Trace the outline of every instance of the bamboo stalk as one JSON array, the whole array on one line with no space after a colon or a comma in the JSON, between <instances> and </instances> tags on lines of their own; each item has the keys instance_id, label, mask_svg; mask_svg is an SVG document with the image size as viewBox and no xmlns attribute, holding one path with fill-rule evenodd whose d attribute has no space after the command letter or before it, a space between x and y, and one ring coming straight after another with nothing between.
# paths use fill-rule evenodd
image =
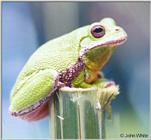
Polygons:
<instances>
[{"instance_id":1,"label":"bamboo stalk","mask_svg":"<svg viewBox=\"0 0 151 140\"><path fill-rule=\"evenodd\" d=\"M112 92L108 93L108 92L103 90L98 92L96 89L92 88L87 89L73 88L63 87L56 95L52 100L51 103L49 119L50 121L50 126L51 138L58 139L96 139L105 138L105 113L106 107L110 105L111 101L110 97L112 97Z\"/></svg>"}]
</instances>

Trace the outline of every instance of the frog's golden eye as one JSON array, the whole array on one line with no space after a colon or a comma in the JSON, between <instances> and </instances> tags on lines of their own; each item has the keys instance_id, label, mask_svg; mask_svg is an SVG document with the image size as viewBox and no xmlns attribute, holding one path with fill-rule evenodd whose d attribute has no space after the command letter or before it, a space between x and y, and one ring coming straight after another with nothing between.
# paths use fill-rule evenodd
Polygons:
<instances>
[{"instance_id":1,"label":"frog's golden eye","mask_svg":"<svg viewBox=\"0 0 151 140\"><path fill-rule=\"evenodd\" d=\"M98 38L103 37L105 33L105 30L103 26L99 25L94 25L91 29L91 35L92 33L93 37Z\"/></svg>"}]
</instances>

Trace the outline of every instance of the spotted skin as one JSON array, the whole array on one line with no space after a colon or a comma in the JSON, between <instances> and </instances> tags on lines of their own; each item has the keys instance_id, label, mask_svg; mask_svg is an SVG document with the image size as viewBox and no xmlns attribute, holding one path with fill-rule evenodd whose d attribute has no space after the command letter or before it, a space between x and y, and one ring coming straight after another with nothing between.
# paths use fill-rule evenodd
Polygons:
<instances>
[{"instance_id":1,"label":"spotted skin","mask_svg":"<svg viewBox=\"0 0 151 140\"><path fill-rule=\"evenodd\" d=\"M55 83L54 89L51 91L50 92L46 97L38 101L38 102L27 108L19 111L20 112L12 112L11 114L16 117L19 116L23 116L21 117L25 119L28 116L28 117L30 116L26 114L28 114L36 110L38 111L36 112L40 112L40 108L46 106L47 103L53 95L54 94L57 92L62 85L71 87L71 84L72 82L79 74L84 68L84 64L82 60L80 58L77 63L69 68L64 72L60 73ZM61 84L56 84L58 83L63 83ZM47 112L46 114L48 114Z\"/></svg>"}]
</instances>

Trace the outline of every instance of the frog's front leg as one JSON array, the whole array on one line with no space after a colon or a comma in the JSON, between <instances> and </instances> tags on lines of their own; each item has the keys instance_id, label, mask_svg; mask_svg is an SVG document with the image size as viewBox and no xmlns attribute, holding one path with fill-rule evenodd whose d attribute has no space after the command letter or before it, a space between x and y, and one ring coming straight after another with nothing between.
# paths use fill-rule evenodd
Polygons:
<instances>
[{"instance_id":1,"label":"frog's front leg","mask_svg":"<svg viewBox=\"0 0 151 140\"><path fill-rule=\"evenodd\" d=\"M80 87L83 88L89 88L93 87L98 89L107 88L108 88L112 86L116 86L115 85L114 81L111 81L104 78L100 78L95 81L96 82L90 83L84 82L80 84Z\"/></svg>"},{"instance_id":2,"label":"frog's front leg","mask_svg":"<svg viewBox=\"0 0 151 140\"><path fill-rule=\"evenodd\" d=\"M55 70L49 69L44 69L46 70L41 70L37 72L34 74L24 82L22 81L23 83L21 87L18 87L18 90L13 90L12 93L10 108L11 114L14 116L19 117L23 119L32 120L37 120L41 118L42 118L48 114L48 100L49 100L51 95L57 91L59 83L59 78L58 74Z\"/></svg>"}]
</instances>

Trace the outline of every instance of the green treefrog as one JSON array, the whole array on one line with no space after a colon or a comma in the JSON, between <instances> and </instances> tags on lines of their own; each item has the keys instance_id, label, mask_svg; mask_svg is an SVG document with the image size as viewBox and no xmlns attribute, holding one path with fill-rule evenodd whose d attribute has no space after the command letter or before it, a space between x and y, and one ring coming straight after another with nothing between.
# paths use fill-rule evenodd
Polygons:
<instances>
[{"instance_id":1,"label":"green treefrog","mask_svg":"<svg viewBox=\"0 0 151 140\"><path fill-rule=\"evenodd\" d=\"M54 39L47 42L34 52L25 65L20 73L12 90L10 99L11 101L9 110L13 116L17 117L31 121L34 120L38 120L44 117L48 114L48 103L53 96L60 88L65 86L77 88L87 88L94 87L99 88L107 88L114 85L115 83L106 79L99 74L104 65L107 63L115 49L118 46L124 43L127 39L127 35L123 28L117 26L115 21L111 18L103 18L100 22L96 22L77 29L71 32Z\"/></svg>"}]
</instances>

